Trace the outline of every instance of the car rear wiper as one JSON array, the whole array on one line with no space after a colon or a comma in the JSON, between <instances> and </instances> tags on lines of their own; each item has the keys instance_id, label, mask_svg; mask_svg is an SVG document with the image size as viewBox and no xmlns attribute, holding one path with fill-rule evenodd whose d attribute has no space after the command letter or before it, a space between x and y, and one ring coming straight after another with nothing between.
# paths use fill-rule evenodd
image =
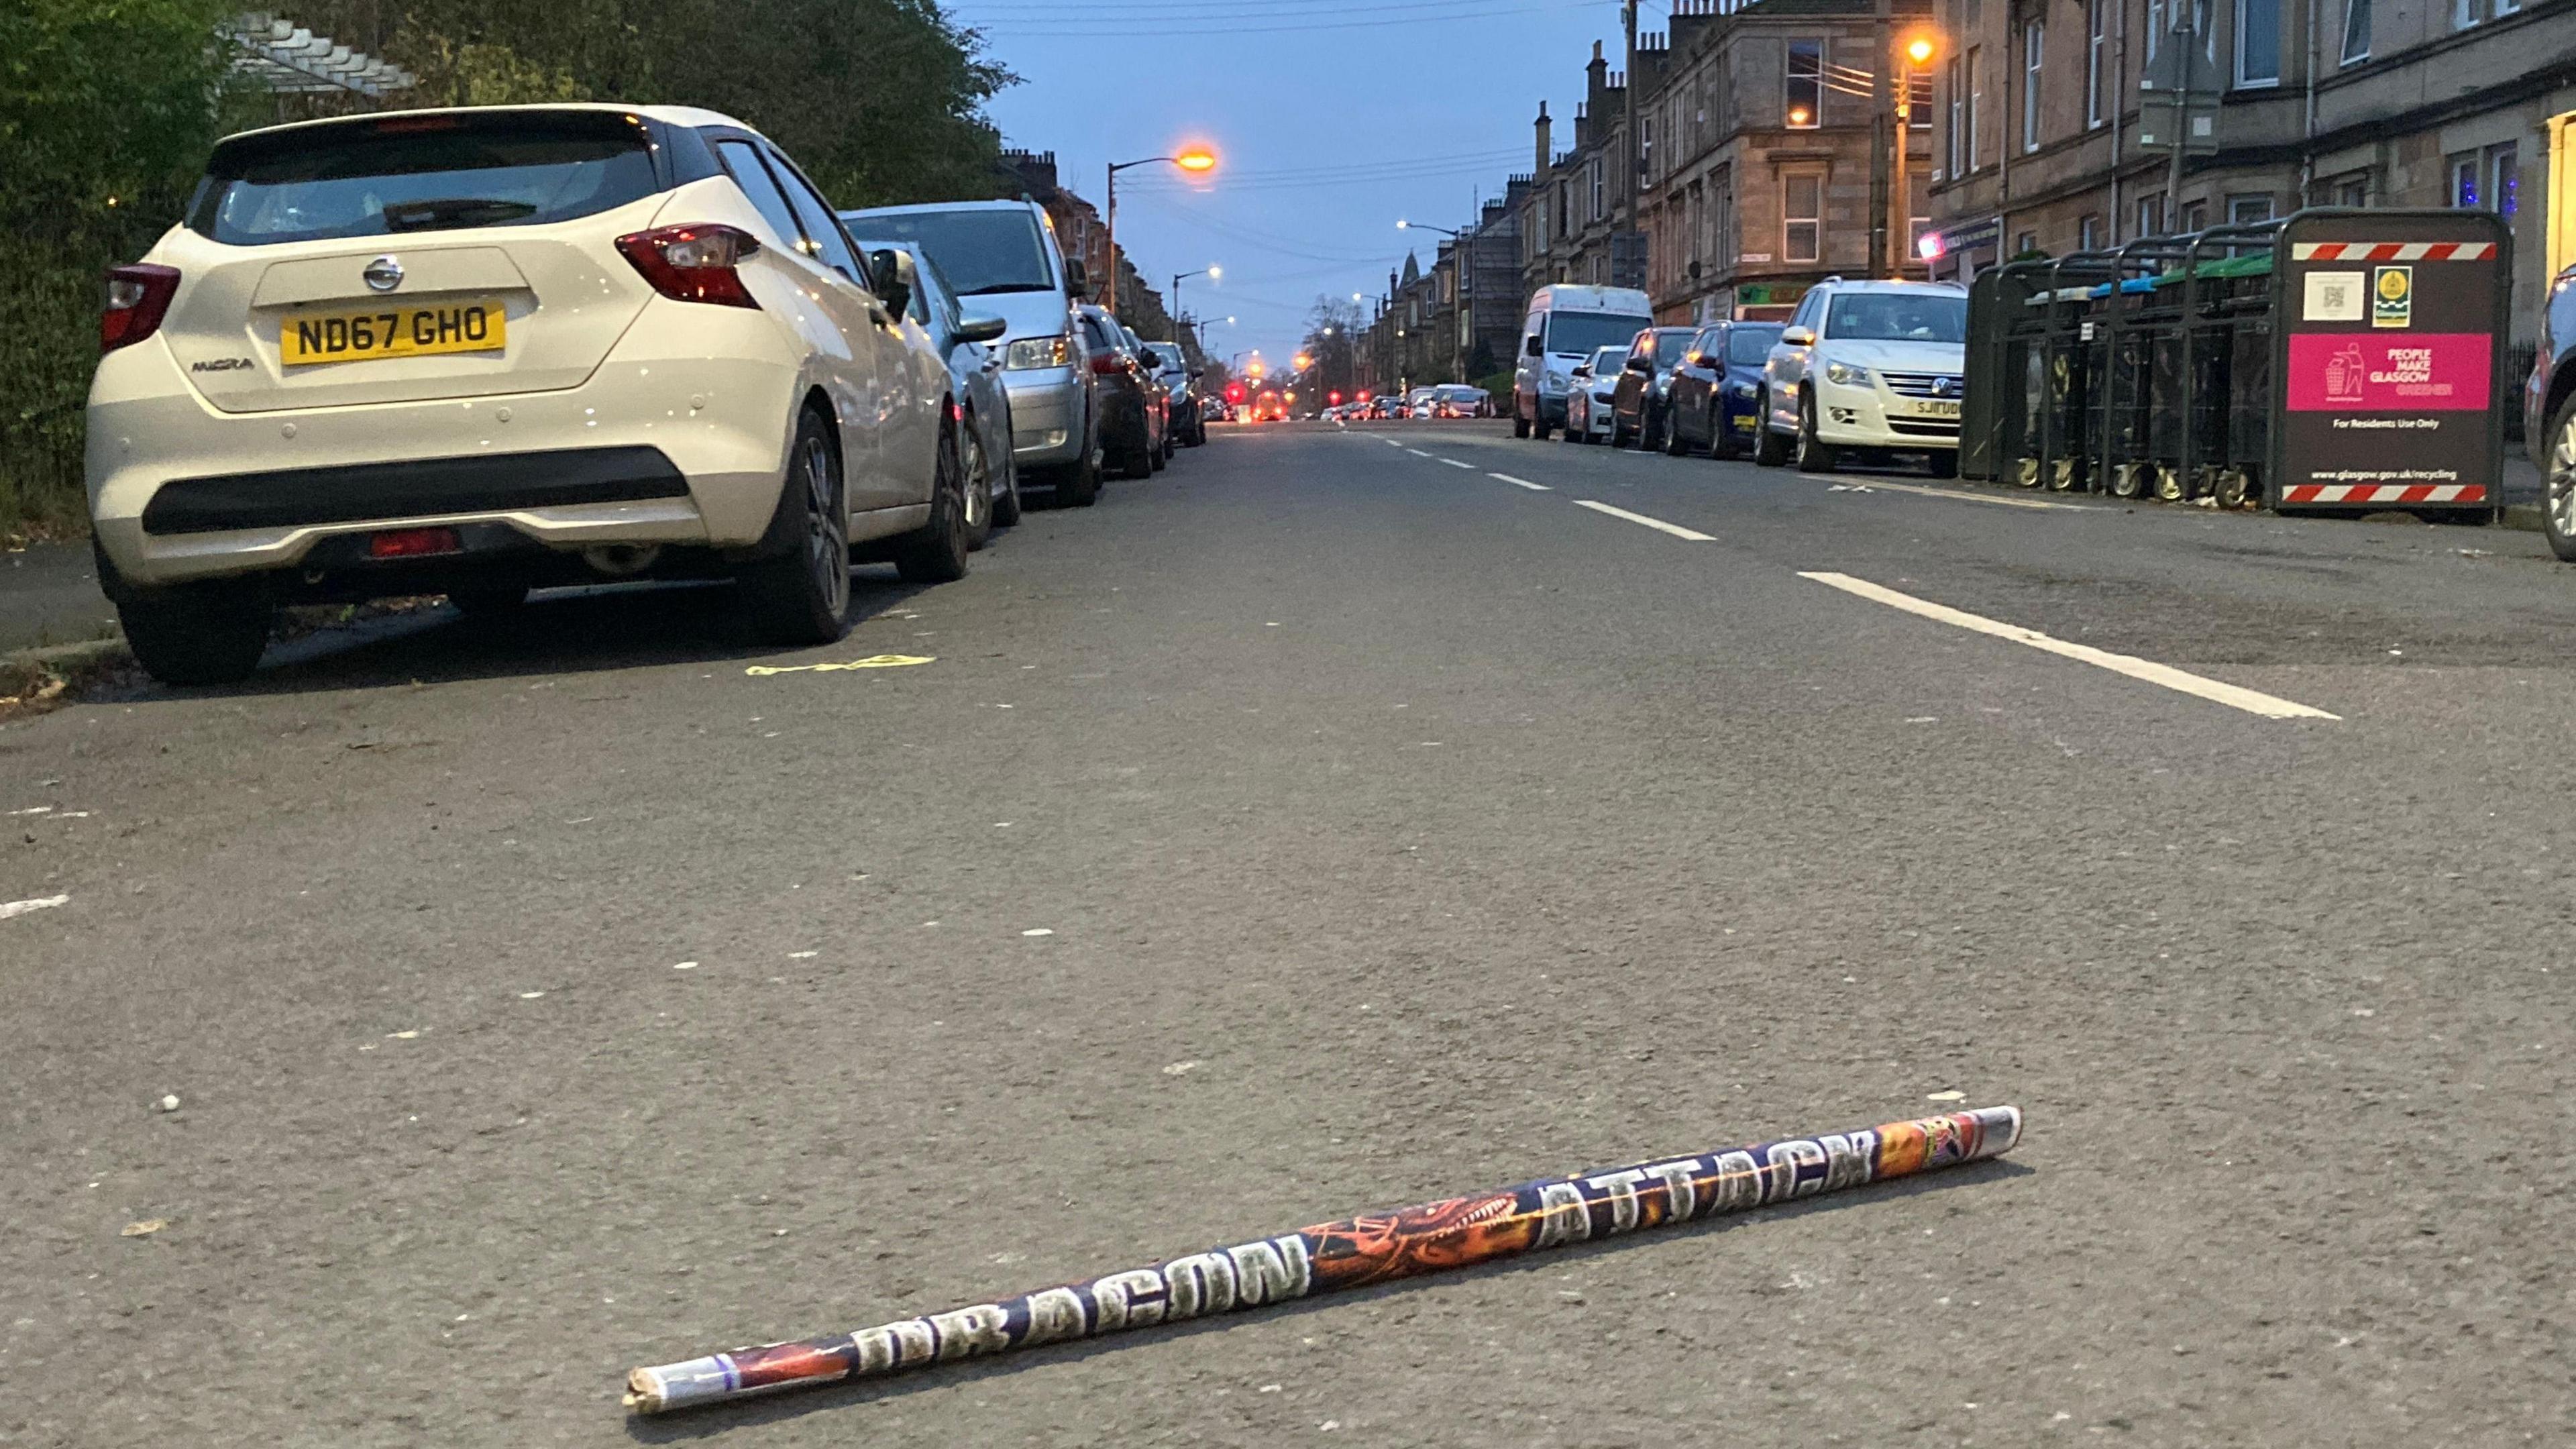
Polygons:
<instances>
[{"instance_id":1,"label":"car rear wiper","mask_svg":"<svg viewBox=\"0 0 2576 1449\"><path fill-rule=\"evenodd\" d=\"M964 296L979 296L1012 293L1045 292L1055 290L1052 284L1041 282L1021 282L1017 283L1004 283L964 290L957 295Z\"/></svg>"},{"instance_id":2,"label":"car rear wiper","mask_svg":"<svg viewBox=\"0 0 2576 1449\"><path fill-rule=\"evenodd\" d=\"M381 209L388 231L399 232L512 221L525 218L537 212L536 205L520 201L477 198L446 198L389 204Z\"/></svg>"}]
</instances>

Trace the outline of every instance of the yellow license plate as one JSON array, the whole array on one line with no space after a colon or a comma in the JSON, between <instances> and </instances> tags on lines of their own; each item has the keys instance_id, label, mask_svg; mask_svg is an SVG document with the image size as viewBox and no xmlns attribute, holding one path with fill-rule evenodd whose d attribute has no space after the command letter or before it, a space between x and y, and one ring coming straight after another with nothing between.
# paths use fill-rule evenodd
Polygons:
<instances>
[{"instance_id":1,"label":"yellow license plate","mask_svg":"<svg viewBox=\"0 0 2576 1449\"><path fill-rule=\"evenodd\" d=\"M504 306L493 299L432 304L389 306L370 311L303 311L288 313L281 324L281 361L288 366L503 350L507 342Z\"/></svg>"}]
</instances>

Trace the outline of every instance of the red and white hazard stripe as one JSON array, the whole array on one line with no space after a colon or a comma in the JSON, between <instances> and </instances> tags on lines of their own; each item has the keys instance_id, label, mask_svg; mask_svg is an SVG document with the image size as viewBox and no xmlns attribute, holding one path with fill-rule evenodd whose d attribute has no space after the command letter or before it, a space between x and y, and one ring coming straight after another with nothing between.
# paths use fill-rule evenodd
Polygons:
<instances>
[{"instance_id":1,"label":"red and white hazard stripe","mask_svg":"<svg viewBox=\"0 0 2576 1449\"><path fill-rule=\"evenodd\" d=\"M2354 242L2303 242L2292 244L2293 259L2297 261L2338 261L2353 262L2472 261L2489 259L2496 252L2496 244L2491 242L2430 242L2408 243Z\"/></svg>"},{"instance_id":2,"label":"red and white hazard stripe","mask_svg":"<svg viewBox=\"0 0 2576 1449\"><path fill-rule=\"evenodd\" d=\"M2486 492L2484 485L2374 484L2299 484L2286 487L2283 502L2289 504L2472 504L2485 502Z\"/></svg>"}]
</instances>

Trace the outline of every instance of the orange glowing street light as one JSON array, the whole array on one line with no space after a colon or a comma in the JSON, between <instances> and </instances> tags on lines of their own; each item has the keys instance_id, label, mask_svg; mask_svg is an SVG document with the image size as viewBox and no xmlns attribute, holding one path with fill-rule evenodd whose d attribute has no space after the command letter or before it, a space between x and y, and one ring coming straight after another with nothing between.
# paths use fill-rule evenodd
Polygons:
<instances>
[{"instance_id":1,"label":"orange glowing street light","mask_svg":"<svg viewBox=\"0 0 2576 1449\"><path fill-rule=\"evenodd\" d=\"M1116 177L1120 171L1150 164L1171 163L1194 175L1207 175L1218 166L1217 156L1208 145L1192 142L1173 154L1108 165L1105 225L1109 261L1104 306L1114 316L1117 308Z\"/></svg>"},{"instance_id":2,"label":"orange glowing street light","mask_svg":"<svg viewBox=\"0 0 2576 1449\"><path fill-rule=\"evenodd\" d=\"M1937 52L1937 44L1930 35L1918 33L1907 41L1904 48L1907 59L1917 68L1927 66Z\"/></svg>"},{"instance_id":3,"label":"orange glowing street light","mask_svg":"<svg viewBox=\"0 0 2576 1449\"><path fill-rule=\"evenodd\" d=\"M1310 355L1304 352L1298 352L1292 359L1292 364L1295 370L1304 371L1312 365L1312 359Z\"/></svg>"},{"instance_id":4,"label":"orange glowing street light","mask_svg":"<svg viewBox=\"0 0 2576 1449\"><path fill-rule=\"evenodd\" d=\"M1936 258L1933 253L1923 252L1911 236L1912 195L1908 172L1908 138L1911 134L1915 72L1927 66L1938 51L1937 39L1931 32L1917 30L1908 36L1900 48L1904 66L1895 89L1895 136L1891 197L1894 212L1888 250L1891 272L1902 278L1908 252L1919 252L1927 264Z\"/></svg>"}]
</instances>

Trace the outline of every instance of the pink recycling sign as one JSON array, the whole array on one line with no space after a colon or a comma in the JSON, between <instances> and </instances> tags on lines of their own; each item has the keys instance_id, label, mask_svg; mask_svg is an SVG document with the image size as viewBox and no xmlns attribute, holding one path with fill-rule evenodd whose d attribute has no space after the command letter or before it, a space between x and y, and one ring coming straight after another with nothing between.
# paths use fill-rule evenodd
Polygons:
<instances>
[{"instance_id":1,"label":"pink recycling sign","mask_svg":"<svg viewBox=\"0 0 2576 1449\"><path fill-rule=\"evenodd\" d=\"M2377 411L2483 411L2489 406L2492 371L2491 337L2475 333L2412 333L2396 336L2344 333L2296 333L2289 338L2287 408L2292 411L2372 412Z\"/></svg>"}]
</instances>

